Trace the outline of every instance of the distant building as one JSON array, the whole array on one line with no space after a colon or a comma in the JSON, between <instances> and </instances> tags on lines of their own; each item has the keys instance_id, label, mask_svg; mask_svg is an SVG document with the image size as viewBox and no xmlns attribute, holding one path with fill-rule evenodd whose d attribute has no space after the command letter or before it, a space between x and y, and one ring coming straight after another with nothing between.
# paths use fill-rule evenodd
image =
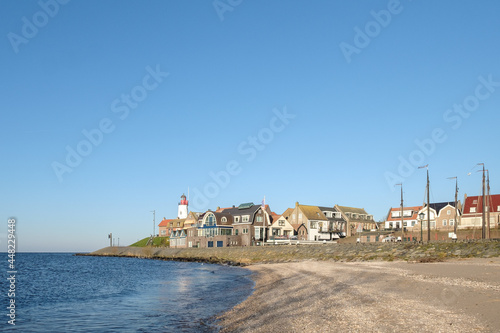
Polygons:
<instances>
[{"instance_id":1,"label":"distant building","mask_svg":"<svg viewBox=\"0 0 500 333\"><path fill-rule=\"evenodd\" d=\"M377 224L374 220L372 215L367 213L364 208L359 208L343 206L335 205L334 207L336 211L341 213L341 217L346 221L346 236L352 236L360 232L368 231L377 230Z\"/></svg>"},{"instance_id":2,"label":"distant building","mask_svg":"<svg viewBox=\"0 0 500 333\"><path fill-rule=\"evenodd\" d=\"M401 207L391 208L388 214L384 225L384 229L390 230L391 229L400 229L403 227L405 228L410 231L416 226L420 227L418 219L418 214L422 207L423 206L415 206L411 207L403 207L403 226L401 224Z\"/></svg>"},{"instance_id":3,"label":"distant building","mask_svg":"<svg viewBox=\"0 0 500 333\"><path fill-rule=\"evenodd\" d=\"M305 240L309 241L314 240L320 240L321 230L324 228L328 228L328 220L318 206L301 205L296 201L295 208L286 210L283 216L288 216L288 221L294 229L298 240Z\"/></svg>"},{"instance_id":4,"label":"distant building","mask_svg":"<svg viewBox=\"0 0 500 333\"><path fill-rule=\"evenodd\" d=\"M461 223L459 224L459 228L482 228L482 217L483 203L482 196L472 196L468 197L466 193L464 196L464 201L463 214L461 218ZM490 211L490 228L500 227L500 193L495 195L490 195L489 204L487 200L485 207L485 212ZM487 221L486 224L487 227Z\"/></svg>"},{"instance_id":5,"label":"distant building","mask_svg":"<svg viewBox=\"0 0 500 333\"><path fill-rule=\"evenodd\" d=\"M430 219L430 226L431 230L440 230L438 231L447 230L453 232L455 223L457 223L460 227L461 211L461 204L458 200L457 207L457 215L455 218L455 207L454 202L446 202L432 203L429 205ZM427 204L423 204L425 205L419 210L418 214L423 213L422 228L424 230L426 230L428 226L427 211ZM420 229L420 224L416 225L417 229Z\"/></svg>"},{"instance_id":6,"label":"distant building","mask_svg":"<svg viewBox=\"0 0 500 333\"><path fill-rule=\"evenodd\" d=\"M237 207L225 208L219 208L215 211L210 210L200 215L196 224L190 224L186 231L187 237L186 239L187 247L216 247L239 246L248 246L259 245L268 240L272 221L271 212L268 205L263 206L250 203L244 203Z\"/></svg>"}]
</instances>

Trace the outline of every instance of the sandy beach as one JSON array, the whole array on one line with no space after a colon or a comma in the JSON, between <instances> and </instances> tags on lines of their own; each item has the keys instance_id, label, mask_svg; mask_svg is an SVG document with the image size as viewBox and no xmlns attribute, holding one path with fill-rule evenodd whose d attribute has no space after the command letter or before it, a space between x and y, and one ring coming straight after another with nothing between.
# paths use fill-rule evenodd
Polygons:
<instances>
[{"instance_id":1,"label":"sandy beach","mask_svg":"<svg viewBox=\"0 0 500 333\"><path fill-rule=\"evenodd\" d=\"M219 317L222 332L500 332L500 258L466 259L437 263L377 262L352 262L312 261L253 265L248 268L253 271L256 284L254 293L246 300L228 312Z\"/></svg>"}]
</instances>

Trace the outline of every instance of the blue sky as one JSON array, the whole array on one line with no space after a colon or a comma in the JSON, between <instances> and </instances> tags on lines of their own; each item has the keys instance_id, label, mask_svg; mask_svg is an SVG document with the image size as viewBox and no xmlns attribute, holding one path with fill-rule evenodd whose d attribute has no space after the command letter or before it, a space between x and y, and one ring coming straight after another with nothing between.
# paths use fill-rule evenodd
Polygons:
<instances>
[{"instance_id":1,"label":"blue sky","mask_svg":"<svg viewBox=\"0 0 500 333\"><path fill-rule=\"evenodd\" d=\"M191 208L200 211L250 202L260 203L264 196L274 212L281 213L295 203L363 207L378 220L384 219L390 207L399 206L399 190L393 184L403 181L405 204L413 206L424 202L426 172L415 168L428 163L431 181L431 201L453 201L455 183L446 177L459 176L460 197L480 194L481 176L475 164L483 161L491 173L491 193L499 193L500 158L494 143L499 139L500 101L500 26L498 1L326 1L67 1L43 0L39 1L3 1L0 13L2 105L1 138L1 215L5 227L0 232L1 242L5 248L8 217L17 218L18 251L91 251L107 245L110 231L125 246L152 233L154 209L157 220L176 217L180 195L190 190Z\"/></svg>"}]
</instances>

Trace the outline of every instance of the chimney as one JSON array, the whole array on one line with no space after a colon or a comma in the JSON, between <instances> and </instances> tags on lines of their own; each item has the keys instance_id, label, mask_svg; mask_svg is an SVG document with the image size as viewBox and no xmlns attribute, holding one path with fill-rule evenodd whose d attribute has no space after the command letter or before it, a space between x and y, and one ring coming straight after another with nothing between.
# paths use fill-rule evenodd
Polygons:
<instances>
[{"instance_id":1,"label":"chimney","mask_svg":"<svg viewBox=\"0 0 500 333\"><path fill-rule=\"evenodd\" d=\"M217 206L217 211L220 210L220 206Z\"/></svg>"}]
</instances>

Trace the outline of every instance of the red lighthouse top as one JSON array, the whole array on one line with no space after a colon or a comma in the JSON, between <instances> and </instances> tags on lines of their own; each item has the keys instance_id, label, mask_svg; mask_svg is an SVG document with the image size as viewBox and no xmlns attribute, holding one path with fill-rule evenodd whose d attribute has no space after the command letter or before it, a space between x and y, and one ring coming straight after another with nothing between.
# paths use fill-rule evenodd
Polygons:
<instances>
[{"instance_id":1,"label":"red lighthouse top","mask_svg":"<svg viewBox=\"0 0 500 333\"><path fill-rule=\"evenodd\" d=\"M181 197L180 205L188 205L188 200L187 200L185 195L183 194Z\"/></svg>"}]
</instances>

